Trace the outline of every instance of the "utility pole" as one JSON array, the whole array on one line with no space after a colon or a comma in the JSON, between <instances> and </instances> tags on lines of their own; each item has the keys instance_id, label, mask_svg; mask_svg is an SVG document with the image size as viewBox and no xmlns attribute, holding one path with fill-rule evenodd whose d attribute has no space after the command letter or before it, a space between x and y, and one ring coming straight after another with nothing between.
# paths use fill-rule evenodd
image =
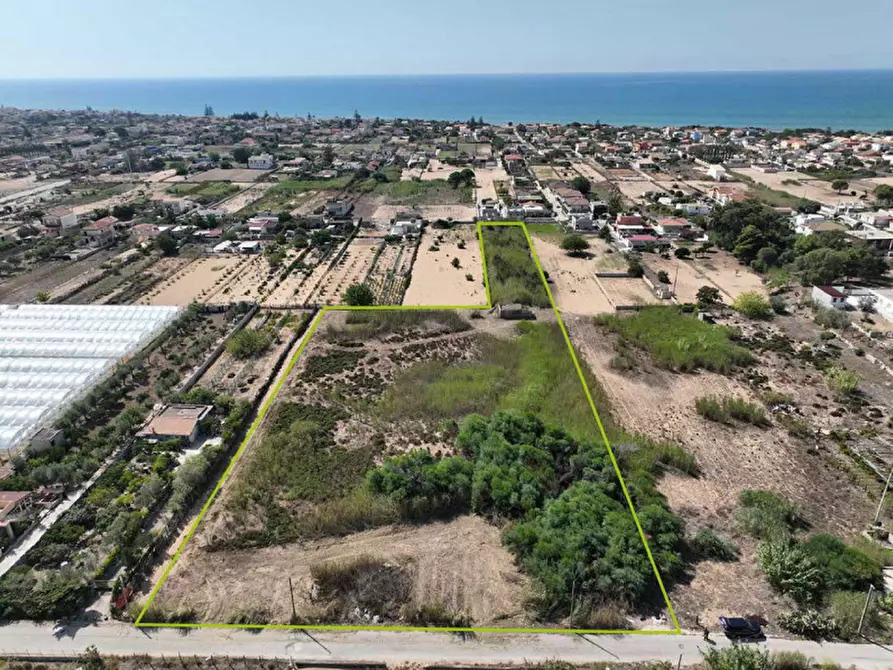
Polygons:
<instances>
[{"instance_id":1,"label":"utility pole","mask_svg":"<svg viewBox=\"0 0 893 670\"><path fill-rule=\"evenodd\" d=\"M873 525L875 526L878 524L882 508L885 498L890 486L891 480L893 477L893 467L891 467L890 472L887 478L876 512Z\"/></svg>"},{"instance_id":2,"label":"utility pole","mask_svg":"<svg viewBox=\"0 0 893 670\"><path fill-rule=\"evenodd\" d=\"M864 608L860 617L857 633L857 637L862 635L861 631L863 627L864 621L867 614L871 599L874 590L874 586L870 583Z\"/></svg>"},{"instance_id":3,"label":"utility pole","mask_svg":"<svg viewBox=\"0 0 893 670\"><path fill-rule=\"evenodd\" d=\"M290 596L292 611L292 623L297 623L297 617L294 596L292 580L289 575L288 580Z\"/></svg>"}]
</instances>

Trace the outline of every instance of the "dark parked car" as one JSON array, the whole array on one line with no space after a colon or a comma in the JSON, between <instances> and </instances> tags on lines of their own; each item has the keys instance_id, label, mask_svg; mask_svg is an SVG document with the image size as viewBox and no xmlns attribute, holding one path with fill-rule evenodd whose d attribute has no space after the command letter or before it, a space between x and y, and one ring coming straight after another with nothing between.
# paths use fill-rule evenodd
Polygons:
<instances>
[{"instance_id":1,"label":"dark parked car","mask_svg":"<svg viewBox=\"0 0 893 670\"><path fill-rule=\"evenodd\" d=\"M734 641L741 640L751 640L756 641L765 639L760 624L755 621L744 618L735 618L719 617L719 622L722 629L727 638Z\"/></svg>"}]
</instances>

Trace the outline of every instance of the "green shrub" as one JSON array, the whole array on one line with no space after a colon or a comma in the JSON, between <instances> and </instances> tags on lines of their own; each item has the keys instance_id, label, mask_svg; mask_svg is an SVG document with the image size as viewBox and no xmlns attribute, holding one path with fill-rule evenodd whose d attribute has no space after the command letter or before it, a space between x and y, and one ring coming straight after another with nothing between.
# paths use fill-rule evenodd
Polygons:
<instances>
[{"instance_id":1,"label":"green shrub","mask_svg":"<svg viewBox=\"0 0 893 670\"><path fill-rule=\"evenodd\" d=\"M763 409L757 405L735 397L728 397L721 399L711 396L696 398L695 404L697 412L706 419L721 423L729 423L733 419L761 427L768 426L769 422Z\"/></svg>"},{"instance_id":2,"label":"green shrub","mask_svg":"<svg viewBox=\"0 0 893 670\"><path fill-rule=\"evenodd\" d=\"M820 335L820 339L823 341L827 341L832 340L836 338L836 334L832 332L828 331L823 331Z\"/></svg>"},{"instance_id":3,"label":"green shrub","mask_svg":"<svg viewBox=\"0 0 893 670\"><path fill-rule=\"evenodd\" d=\"M792 612L780 614L776 620L780 628L787 632L817 641L829 640L835 638L838 633L837 623L833 618L817 610L809 608L803 608Z\"/></svg>"},{"instance_id":4,"label":"green shrub","mask_svg":"<svg viewBox=\"0 0 893 670\"><path fill-rule=\"evenodd\" d=\"M813 666L813 660L800 652L793 652L785 651L783 652L773 652L771 658L776 670L812 670Z\"/></svg>"},{"instance_id":5,"label":"green shrub","mask_svg":"<svg viewBox=\"0 0 893 670\"><path fill-rule=\"evenodd\" d=\"M261 355L269 346L273 341L275 335L272 329L266 328L258 330L243 328L232 335L227 343L227 349L231 355L238 359L242 359L255 358Z\"/></svg>"},{"instance_id":6,"label":"green shrub","mask_svg":"<svg viewBox=\"0 0 893 670\"><path fill-rule=\"evenodd\" d=\"M852 592L842 591L830 595L828 611L837 624L838 629L837 633L840 638L846 641L853 641L858 639L857 634L865 605L867 596L866 592ZM881 614L876 603L873 599L865 614L862 630L863 634L877 634L884 630L884 625Z\"/></svg>"},{"instance_id":7,"label":"green shrub","mask_svg":"<svg viewBox=\"0 0 893 670\"><path fill-rule=\"evenodd\" d=\"M715 326L703 322L675 307L648 307L628 316L604 315L596 318L596 323L618 334L622 341L648 351L656 365L670 369L687 372L702 368L721 373L728 373L735 367L750 364L754 359L748 350L732 341L733 331L727 328Z\"/></svg>"},{"instance_id":8,"label":"green shrub","mask_svg":"<svg viewBox=\"0 0 893 670\"><path fill-rule=\"evenodd\" d=\"M707 560L725 561L729 562L738 560L740 552L738 545L730 539L708 528L702 528L697 531L693 538L689 541L689 545L696 555L702 559Z\"/></svg>"},{"instance_id":9,"label":"green shrub","mask_svg":"<svg viewBox=\"0 0 893 670\"><path fill-rule=\"evenodd\" d=\"M773 314L773 309L768 299L760 293L753 291L745 291L738 295L733 304L734 309L749 318L756 319L765 319L770 318Z\"/></svg>"},{"instance_id":10,"label":"green shrub","mask_svg":"<svg viewBox=\"0 0 893 670\"><path fill-rule=\"evenodd\" d=\"M824 372L824 380L829 389L838 393L846 395L853 394L857 389L860 378L858 374L840 367L831 367Z\"/></svg>"},{"instance_id":11,"label":"green shrub","mask_svg":"<svg viewBox=\"0 0 893 670\"><path fill-rule=\"evenodd\" d=\"M760 542L757 548L757 563L769 582L775 590L794 599L799 604L814 602L819 598L823 588L821 567L816 564L810 555L789 538L778 538Z\"/></svg>"},{"instance_id":12,"label":"green shrub","mask_svg":"<svg viewBox=\"0 0 893 670\"><path fill-rule=\"evenodd\" d=\"M767 539L777 537L787 537L794 529L803 525L802 517L798 507L787 499L774 493L760 490L746 490L741 492L739 499L740 507L735 510L734 518L738 526L744 531L756 537Z\"/></svg>"},{"instance_id":13,"label":"green shrub","mask_svg":"<svg viewBox=\"0 0 893 670\"><path fill-rule=\"evenodd\" d=\"M771 390L766 390L760 394L760 399L765 405L770 407L778 405L794 405L795 400L793 395L787 393Z\"/></svg>"},{"instance_id":14,"label":"green shrub","mask_svg":"<svg viewBox=\"0 0 893 670\"><path fill-rule=\"evenodd\" d=\"M695 403L696 410L700 415L709 420L720 423L728 423L730 419L730 415L724 406L723 402L713 396L697 397Z\"/></svg>"},{"instance_id":15,"label":"green shrub","mask_svg":"<svg viewBox=\"0 0 893 670\"><path fill-rule=\"evenodd\" d=\"M770 296L769 302L772 309L775 314L783 315L787 313L787 305L785 300L782 296L778 295Z\"/></svg>"},{"instance_id":16,"label":"green shrub","mask_svg":"<svg viewBox=\"0 0 893 670\"><path fill-rule=\"evenodd\" d=\"M816 324L825 328L845 329L849 327L851 323L847 313L839 309L816 306L814 313L814 320Z\"/></svg>"},{"instance_id":17,"label":"green shrub","mask_svg":"<svg viewBox=\"0 0 893 670\"><path fill-rule=\"evenodd\" d=\"M343 297L345 304L352 306L370 306L375 304L375 295L371 288L364 283L356 283L349 286L345 291Z\"/></svg>"},{"instance_id":18,"label":"green shrub","mask_svg":"<svg viewBox=\"0 0 893 670\"><path fill-rule=\"evenodd\" d=\"M828 534L820 533L811 536L800 544L800 548L810 556L816 564L822 566L822 576L824 584L829 591L862 591L873 585L877 588L881 587L883 582L882 565L873 558L856 548L849 546L838 538Z\"/></svg>"},{"instance_id":19,"label":"green shrub","mask_svg":"<svg viewBox=\"0 0 893 670\"><path fill-rule=\"evenodd\" d=\"M441 602L432 602L419 605L408 605L403 607L402 616L406 623L412 626L446 628L467 628L473 625L471 617L463 613L452 611Z\"/></svg>"},{"instance_id":20,"label":"green shrub","mask_svg":"<svg viewBox=\"0 0 893 670\"><path fill-rule=\"evenodd\" d=\"M711 670L775 670L774 664L767 651L762 651L754 647L739 645L721 649L714 647L709 647L703 652L703 659L705 666Z\"/></svg>"}]
</instances>

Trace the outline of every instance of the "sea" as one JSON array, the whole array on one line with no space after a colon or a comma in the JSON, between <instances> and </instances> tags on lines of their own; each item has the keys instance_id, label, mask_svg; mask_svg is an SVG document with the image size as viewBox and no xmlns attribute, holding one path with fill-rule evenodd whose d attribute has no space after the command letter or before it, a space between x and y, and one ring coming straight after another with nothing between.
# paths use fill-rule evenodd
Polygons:
<instances>
[{"instance_id":1,"label":"sea","mask_svg":"<svg viewBox=\"0 0 893 670\"><path fill-rule=\"evenodd\" d=\"M0 106L32 109L70 109L121 110L161 114L201 115L208 104L218 116L247 111L285 116L347 117L357 111L364 117L458 120L481 117L489 123L541 123L600 122L618 125L710 125L736 127L852 129L870 131L893 129L893 70L835 71L615 74L377 76L204 79L80 80L0 80Z\"/></svg>"}]
</instances>

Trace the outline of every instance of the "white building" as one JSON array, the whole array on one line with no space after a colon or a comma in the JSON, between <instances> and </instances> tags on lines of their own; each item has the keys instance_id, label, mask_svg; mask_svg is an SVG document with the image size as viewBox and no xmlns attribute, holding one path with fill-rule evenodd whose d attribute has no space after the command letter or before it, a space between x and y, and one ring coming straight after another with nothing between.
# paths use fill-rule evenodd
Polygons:
<instances>
[{"instance_id":1,"label":"white building","mask_svg":"<svg viewBox=\"0 0 893 670\"><path fill-rule=\"evenodd\" d=\"M419 218L410 220L395 221L390 230L390 235L396 235L405 236L409 234L415 234L421 232L422 222Z\"/></svg>"},{"instance_id":2,"label":"white building","mask_svg":"<svg viewBox=\"0 0 893 670\"><path fill-rule=\"evenodd\" d=\"M728 175L727 171L721 166L712 166L708 169L707 173L710 178L716 181L724 181L727 179Z\"/></svg>"},{"instance_id":3,"label":"white building","mask_svg":"<svg viewBox=\"0 0 893 670\"><path fill-rule=\"evenodd\" d=\"M272 169L274 166L274 159L272 155L265 153L257 155L250 156L248 160L248 165L249 169L258 169L263 170Z\"/></svg>"},{"instance_id":4,"label":"white building","mask_svg":"<svg viewBox=\"0 0 893 670\"><path fill-rule=\"evenodd\" d=\"M812 293L812 299L818 304L826 308L845 309L847 304L847 296L844 292L844 286L813 286Z\"/></svg>"}]
</instances>

